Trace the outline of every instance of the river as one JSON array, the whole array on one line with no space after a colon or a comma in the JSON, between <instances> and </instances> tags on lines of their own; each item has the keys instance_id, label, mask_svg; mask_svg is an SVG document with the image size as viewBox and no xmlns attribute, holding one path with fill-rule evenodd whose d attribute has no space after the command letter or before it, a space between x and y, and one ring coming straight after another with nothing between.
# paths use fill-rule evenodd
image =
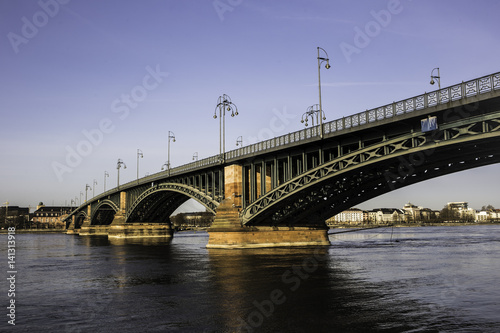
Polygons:
<instances>
[{"instance_id":1,"label":"river","mask_svg":"<svg viewBox=\"0 0 500 333\"><path fill-rule=\"evenodd\" d=\"M205 248L208 238L207 232L180 232L169 242L154 240L122 240L110 241L105 237L84 237L61 234L16 234L16 263L15 328L8 323L7 280L2 278L3 321L0 325L0 332L500 332L500 226L493 225L475 226L398 228L383 228L342 233L346 229L332 230L330 236L332 246L316 248L280 248L237 250L209 250ZM7 267L7 242L0 242L0 251L5 254L3 267Z\"/></svg>"}]
</instances>

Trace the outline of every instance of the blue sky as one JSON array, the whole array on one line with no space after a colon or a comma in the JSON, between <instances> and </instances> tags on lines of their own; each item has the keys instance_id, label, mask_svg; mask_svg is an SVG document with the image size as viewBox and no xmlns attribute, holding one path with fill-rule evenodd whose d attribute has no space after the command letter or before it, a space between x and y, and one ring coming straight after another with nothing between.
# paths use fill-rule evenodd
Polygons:
<instances>
[{"instance_id":1,"label":"blue sky","mask_svg":"<svg viewBox=\"0 0 500 333\"><path fill-rule=\"evenodd\" d=\"M167 159L168 130L175 134L176 142L171 142L171 163L173 167L191 162L196 151L200 159L217 154L219 149L219 121L212 118L219 95L228 94L239 109L239 116L226 119L226 150L234 149L237 137L241 136L246 144L302 129L300 118L308 106L318 103L316 46L327 50L332 68L322 71L323 105L328 121L437 89L429 84L431 70L439 66L443 87L499 71L500 37L500 1L410 1L302 1L224 0L143 1L51 0L30 1L2 0L0 4L0 127L0 204L9 201L10 205L34 206L40 201L50 205L67 205L96 180L95 194L102 193L105 170L111 176L105 180L107 189L117 186L116 162L120 157L128 167L120 171L120 184L136 178L137 149L141 149L140 176L158 172ZM399 207L408 202L440 210L448 201L468 201L474 209L490 203L499 208L500 166L494 165L448 176L408 187L371 200L359 207ZM68 159L69 151L85 152L79 158ZM359 31L369 33L361 38Z\"/></svg>"}]
</instances>

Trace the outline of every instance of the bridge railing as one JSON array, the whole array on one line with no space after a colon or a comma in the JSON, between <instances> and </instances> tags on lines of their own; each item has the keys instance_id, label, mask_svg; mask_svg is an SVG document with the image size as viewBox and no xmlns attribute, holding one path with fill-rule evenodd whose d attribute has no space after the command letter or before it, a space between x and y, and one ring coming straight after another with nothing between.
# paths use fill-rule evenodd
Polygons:
<instances>
[{"instance_id":1,"label":"bridge railing","mask_svg":"<svg viewBox=\"0 0 500 333\"><path fill-rule=\"evenodd\" d=\"M387 119L393 118L419 110L486 93L500 90L500 72L492 74L427 93L372 109L349 116L334 120L323 124L324 135L327 135L344 130L354 128L362 125L374 123ZM278 147L283 147L319 137L320 133L318 125L287 134L230 151L225 153L225 160L232 160ZM170 175L175 175L184 173L193 170L221 164L220 156L216 155L177 167L170 169ZM164 178L167 171L163 171L146 177L141 179L141 183L145 183ZM138 182L130 182L130 184L124 184L123 187L132 186Z\"/></svg>"},{"instance_id":2,"label":"bridge railing","mask_svg":"<svg viewBox=\"0 0 500 333\"><path fill-rule=\"evenodd\" d=\"M331 121L323 124L323 129L325 134L329 134L343 130L352 128L369 123L375 123L379 121L400 116L404 114L434 106L485 93L500 90L500 73L495 73L490 75L458 84L397 102ZM237 158L269 149L318 137L320 136L319 125L270 139L237 149L230 151L226 153L226 160Z\"/></svg>"}]
</instances>

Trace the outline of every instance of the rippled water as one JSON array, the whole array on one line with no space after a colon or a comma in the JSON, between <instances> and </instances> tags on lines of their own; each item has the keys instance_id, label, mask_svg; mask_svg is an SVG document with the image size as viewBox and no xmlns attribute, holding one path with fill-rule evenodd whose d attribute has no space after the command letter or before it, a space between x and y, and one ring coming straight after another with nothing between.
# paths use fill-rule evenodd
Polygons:
<instances>
[{"instance_id":1,"label":"rippled water","mask_svg":"<svg viewBox=\"0 0 500 333\"><path fill-rule=\"evenodd\" d=\"M33 332L380 332L500 332L500 287L500 226L462 226L457 227L389 228L342 233L330 234L332 246L319 248L234 250L206 250L208 235L203 232L177 233L171 242L165 243L150 240L110 241L102 237L83 237L59 234L17 234L16 327L9 327L5 315L0 331ZM6 246L3 241L0 246L2 253L6 253ZM3 279L2 289L6 291L8 287ZM2 292L4 301L7 306L6 292Z\"/></svg>"}]
</instances>

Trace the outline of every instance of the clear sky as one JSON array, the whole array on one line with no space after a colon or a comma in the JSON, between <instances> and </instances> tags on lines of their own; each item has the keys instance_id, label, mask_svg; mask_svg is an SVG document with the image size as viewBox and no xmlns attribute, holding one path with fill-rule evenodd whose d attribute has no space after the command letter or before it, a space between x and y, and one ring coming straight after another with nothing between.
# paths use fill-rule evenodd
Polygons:
<instances>
[{"instance_id":1,"label":"clear sky","mask_svg":"<svg viewBox=\"0 0 500 333\"><path fill-rule=\"evenodd\" d=\"M200 159L217 154L219 149L219 121L212 118L219 95L228 94L239 109L239 116L226 119L226 150L235 149L236 138L242 136L244 145L301 129L300 117L310 105L318 103L317 46L327 50L332 68L322 70L323 105L328 121L437 89L429 84L432 68L439 67L443 87L500 71L500 2L496 0L483 1L445 0L336 1L328 0L301 1L231 0L151 0L135 1L113 0L0 0L0 205L9 200L10 205L33 206L42 201L47 205L68 205L97 180L95 195L103 191L105 170L111 175L106 180L107 189L117 186L117 160L122 158L128 169L120 169L120 184L136 178L137 148L144 152L140 162L140 176L158 172L167 159L168 130L175 134L176 142L171 142L171 163L173 167L191 162L196 151ZM404 188L366 202L360 208L399 207L408 202L440 210L448 201L467 201L476 209L489 203L500 209L500 164L446 176Z\"/></svg>"}]
</instances>

